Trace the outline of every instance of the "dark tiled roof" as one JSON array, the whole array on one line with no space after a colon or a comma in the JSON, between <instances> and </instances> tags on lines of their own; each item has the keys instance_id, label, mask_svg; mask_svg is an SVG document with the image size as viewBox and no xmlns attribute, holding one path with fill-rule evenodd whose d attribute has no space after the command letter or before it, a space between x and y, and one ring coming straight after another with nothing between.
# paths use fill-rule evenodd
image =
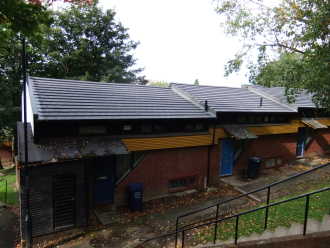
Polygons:
<instances>
[{"instance_id":1,"label":"dark tiled roof","mask_svg":"<svg viewBox=\"0 0 330 248\"><path fill-rule=\"evenodd\" d=\"M198 101L202 103L206 100L208 101L208 105L217 112L260 112L275 113L273 112L282 113L290 113L295 112L294 110L285 104L275 101L256 93L251 91L246 88L219 87L215 86L199 86L184 84L172 84L172 88L173 87L177 88L183 92L185 92Z\"/></svg>"},{"instance_id":2,"label":"dark tiled roof","mask_svg":"<svg viewBox=\"0 0 330 248\"><path fill-rule=\"evenodd\" d=\"M204 118L214 118L213 113L205 112L203 108L195 105L186 99L183 98L169 88L136 85L134 84L122 84L91 82L83 81L29 77L29 84L34 112L38 115L38 120L86 120L141 119L166 119L170 118L177 119Z\"/></svg>"},{"instance_id":3,"label":"dark tiled roof","mask_svg":"<svg viewBox=\"0 0 330 248\"><path fill-rule=\"evenodd\" d=\"M312 98L312 94L308 93L307 91L303 90L298 94L295 96L295 100L292 104L288 102L288 98L285 93L285 88L283 87L273 87L267 88L269 87L255 86L249 86L259 91L263 92L276 98L283 103L288 104L294 107L299 108L316 108L316 105L313 103Z\"/></svg>"},{"instance_id":4,"label":"dark tiled roof","mask_svg":"<svg viewBox=\"0 0 330 248\"><path fill-rule=\"evenodd\" d=\"M53 138L45 140L40 140L39 144L35 144L33 140L33 136L30 123L28 123L27 131L28 143L28 155L29 163L50 162L57 162L67 160L114 155L128 154L128 151L124 144L118 139L111 137L98 136L88 137L69 137ZM17 126L18 161L23 162L25 158L24 141L24 124L18 121Z\"/></svg>"}]
</instances>

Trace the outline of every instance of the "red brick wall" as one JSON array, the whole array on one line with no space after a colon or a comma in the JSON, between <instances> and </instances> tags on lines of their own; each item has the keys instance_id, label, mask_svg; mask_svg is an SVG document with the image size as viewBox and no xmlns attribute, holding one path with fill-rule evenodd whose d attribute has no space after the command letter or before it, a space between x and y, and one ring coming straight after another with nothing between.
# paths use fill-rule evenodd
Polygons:
<instances>
[{"instance_id":1,"label":"red brick wall","mask_svg":"<svg viewBox=\"0 0 330 248\"><path fill-rule=\"evenodd\" d=\"M259 136L257 139L249 141L246 145L244 150L235 166L235 172L237 172L241 169L246 167L248 158L254 156L260 157L264 160L270 158L280 158L284 164L285 164L296 159L297 134L286 134L282 135L275 135ZM308 146L305 152L305 156L316 154L322 155L330 151L330 130L326 129L327 130L315 130L312 141Z\"/></svg>"},{"instance_id":2,"label":"red brick wall","mask_svg":"<svg viewBox=\"0 0 330 248\"><path fill-rule=\"evenodd\" d=\"M296 157L296 134L286 134L284 135L274 135L260 136L254 140L247 141L245 148L241 154L234 168L236 173L243 168L247 168L247 162L249 157L253 157L256 156L262 158L263 160L273 158L279 158L282 160L282 164L284 164L295 159Z\"/></svg>"},{"instance_id":3,"label":"red brick wall","mask_svg":"<svg viewBox=\"0 0 330 248\"><path fill-rule=\"evenodd\" d=\"M328 129L322 129L318 130L314 130L313 140L311 142L308 146L305 152L305 155L321 154L328 153L330 152L330 130Z\"/></svg>"},{"instance_id":4,"label":"red brick wall","mask_svg":"<svg viewBox=\"0 0 330 248\"><path fill-rule=\"evenodd\" d=\"M12 153L10 149L11 148L0 147L0 159L2 163L2 165L10 164L12 161Z\"/></svg>"},{"instance_id":5,"label":"red brick wall","mask_svg":"<svg viewBox=\"0 0 330 248\"><path fill-rule=\"evenodd\" d=\"M150 151L136 169L134 169L124 181L119 184L116 190L115 203L120 205L127 202L127 187L129 183L143 183L144 187L144 200L168 194L170 192L168 186L169 180L192 176L196 176L195 185L192 187L198 189L203 189L205 179L207 171L208 147L196 147L192 148L173 149L154 151ZM214 168L214 161L211 165L211 175L218 174L213 172L218 168Z\"/></svg>"}]
</instances>

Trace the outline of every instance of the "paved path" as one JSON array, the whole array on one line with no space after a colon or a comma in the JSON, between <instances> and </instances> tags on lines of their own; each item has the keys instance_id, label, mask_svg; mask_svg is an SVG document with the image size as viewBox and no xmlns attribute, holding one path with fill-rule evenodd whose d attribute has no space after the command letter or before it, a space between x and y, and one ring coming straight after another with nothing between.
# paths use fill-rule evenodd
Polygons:
<instances>
[{"instance_id":1,"label":"paved path","mask_svg":"<svg viewBox=\"0 0 330 248\"><path fill-rule=\"evenodd\" d=\"M11 248L15 247L16 237L18 225L18 220L17 216L8 209L9 208L0 207L0 247L3 248Z\"/></svg>"}]
</instances>

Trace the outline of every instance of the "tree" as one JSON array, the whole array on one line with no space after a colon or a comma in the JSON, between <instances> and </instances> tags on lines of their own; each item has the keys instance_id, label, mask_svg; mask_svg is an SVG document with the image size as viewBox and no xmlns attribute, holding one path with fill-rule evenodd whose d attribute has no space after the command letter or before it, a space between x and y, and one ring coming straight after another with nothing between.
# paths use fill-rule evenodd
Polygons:
<instances>
[{"instance_id":1,"label":"tree","mask_svg":"<svg viewBox=\"0 0 330 248\"><path fill-rule=\"evenodd\" d=\"M195 79L194 84L195 85L199 85L200 84L198 79Z\"/></svg>"},{"instance_id":2,"label":"tree","mask_svg":"<svg viewBox=\"0 0 330 248\"><path fill-rule=\"evenodd\" d=\"M30 38L35 32L39 31L40 25L49 25L51 22L50 13L47 9L52 3L60 0L30 0L26 1L22 0L0 0L0 45L7 36L6 30L9 29L15 32L18 32ZM62 0L63 2L67 2L79 4L87 3L91 4L94 0Z\"/></svg>"},{"instance_id":3,"label":"tree","mask_svg":"<svg viewBox=\"0 0 330 248\"><path fill-rule=\"evenodd\" d=\"M28 39L26 48L28 57L28 71L31 76L40 76L56 78L76 79L80 79L109 82L130 82L141 79L137 74L140 70L131 68L135 63L132 52L138 44L130 40L126 29L119 23L115 22L115 12L110 10L104 13L95 5L73 6L63 12L49 13L54 22L48 27L44 24L39 28L38 32ZM17 108L20 104L21 54L21 36L15 31L11 29L5 29L6 38L0 47L0 129L5 126L14 127L19 115Z\"/></svg>"},{"instance_id":4,"label":"tree","mask_svg":"<svg viewBox=\"0 0 330 248\"><path fill-rule=\"evenodd\" d=\"M283 0L276 6L266 5L267 1L257 0L240 1L228 0L220 0L217 9L218 13L224 17L223 22L227 33L233 35L240 37L243 45L241 50L237 53L234 59L230 60L226 66L226 75L239 70L244 62L250 67L250 82L270 86L276 85L280 85L292 90L306 89L315 95L314 101L324 107L330 108L330 32L329 24L330 12L330 4L328 0ZM248 58L255 58L252 60Z\"/></svg>"},{"instance_id":5,"label":"tree","mask_svg":"<svg viewBox=\"0 0 330 248\"><path fill-rule=\"evenodd\" d=\"M131 52L137 47L138 43L130 40L126 29L119 23L115 22L115 12L111 10L104 12L94 4L93 5L73 6L62 12L57 12L53 14L54 23L48 28L44 28L45 39L40 46L36 41L32 41L32 46L38 48L35 54L37 58L33 63L30 63L31 75L35 75L49 77L78 79L109 82L130 82L138 80L137 74L142 70L138 69L132 69L136 62Z\"/></svg>"},{"instance_id":6,"label":"tree","mask_svg":"<svg viewBox=\"0 0 330 248\"><path fill-rule=\"evenodd\" d=\"M170 84L171 83L169 83L165 81L152 81L147 83L149 84L147 85L151 86L155 86L164 88L168 88Z\"/></svg>"}]
</instances>

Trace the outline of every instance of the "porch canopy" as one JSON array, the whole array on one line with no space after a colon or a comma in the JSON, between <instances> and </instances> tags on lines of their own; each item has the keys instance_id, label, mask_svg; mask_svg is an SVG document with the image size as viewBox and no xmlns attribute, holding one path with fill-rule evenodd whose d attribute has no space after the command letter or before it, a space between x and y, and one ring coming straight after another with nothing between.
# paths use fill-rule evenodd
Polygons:
<instances>
[{"instance_id":1,"label":"porch canopy","mask_svg":"<svg viewBox=\"0 0 330 248\"><path fill-rule=\"evenodd\" d=\"M224 125L223 127L225 131L235 138L236 139L240 140L245 139L256 139L257 137L257 136L249 131L246 127L247 126L239 125Z\"/></svg>"},{"instance_id":2,"label":"porch canopy","mask_svg":"<svg viewBox=\"0 0 330 248\"><path fill-rule=\"evenodd\" d=\"M50 138L44 140L40 140L39 144L34 143L30 122L28 123L27 134L29 163L48 163L68 160L115 155L127 154L129 153L125 146L120 139L116 139L112 137L108 137L104 136L100 137L95 136L91 137L72 137ZM18 162L25 162L24 135L24 125L20 121L17 125Z\"/></svg>"},{"instance_id":3,"label":"porch canopy","mask_svg":"<svg viewBox=\"0 0 330 248\"><path fill-rule=\"evenodd\" d=\"M307 119L302 119L301 122L309 127L310 127L314 129L318 129L329 128L325 125L324 125L321 123L316 119L312 118L307 118L309 119L305 118Z\"/></svg>"}]
</instances>

